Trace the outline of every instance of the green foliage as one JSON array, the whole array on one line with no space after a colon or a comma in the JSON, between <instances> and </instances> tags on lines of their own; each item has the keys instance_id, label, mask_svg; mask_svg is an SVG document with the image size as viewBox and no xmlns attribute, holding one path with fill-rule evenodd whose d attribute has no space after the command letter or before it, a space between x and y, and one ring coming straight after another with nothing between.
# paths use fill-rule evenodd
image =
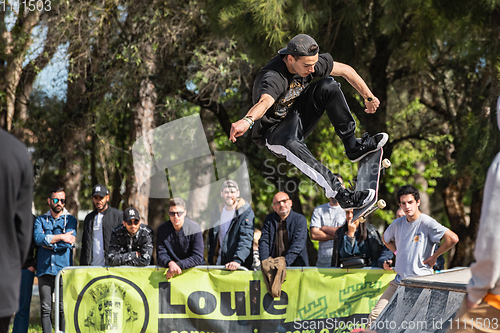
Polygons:
<instances>
[{"instance_id":1,"label":"green foliage","mask_svg":"<svg viewBox=\"0 0 500 333\"><path fill-rule=\"evenodd\" d=\"M25 127L34 134L35 161L39 174L37 182L41 193L62 172L59 168L62 159L60 148L67 138L61 128L82 131L86 136L86 146L80 151L82 167L82 208L90 208L89 189L94 181L107 182L115 189L122 189L132 174L130 149L137 124L133 122L142 82L153 83L156 95L155 125L160 126L167 122L197 113L201 115L211 147L219 151L244 151L248 158L254 208L259 224L271 209L270 203L275 192L297 184L303 212L309 219L314 208L326 201L323 191L283 159L276 158L264 149L257 150L247 134L235 146L227 138L228 122L237 120L251 108L252 83L256 73L294 34L307 33L316 38L323 52L331 52L335 60L348 63L363 77L372 91L381 98L382 105L375 115L365 116L361 96L344 82L343 90L356 117L358 138L363 132L388 131L391 140L386 148L393 165L382 179L386 196L392 195L402 184L414 184L417 173L427 181L429 195L436 199L434 206L440 208L440 196L444 188L458 178L472 179L470 191L482 187L487 167L500 145L494 111L499 81L491 79L500 73L498 54L498 27L492 21L499 4L498 0L467 1L385 0L378 2L355 1L215 0L200 1L156 0L144 4L128 1L103 1L63 2L59 11L58 35L50 42L67 45L70 58L68 83L83 84L85 93L72 99L71 112L63 112L64 101L49 99L36 92L30 98L29 120ZM355 177L358 165L349 162L343 153L344 147L326 116L306 141L314 156L347 181ZM373 220L389 224L393 217L394 198L385 198L389 205L387 210L376 212ZM5 105L6 91L0 90L0 104ZM29 36L19 35L17 40L21 45ZM44 193L36 202L44 208ZM471 204L469 193L462 204ZM3 45L0 51L7 58Z\"/></svg>"},{"instance_id":2,"label":"green foliage","mask_svg":"<svg viewBox=\"0 0 500 333\"><path fill-rule=\"evenodd\" d=\"M243 74L242 70L249 67L249 60L247 56L239 51L235 42L231 40L225 42L205 44L193 50L193 56L192 61L189 67L189 75L186 83L188 87L197 94L199 98L212 100L218 103L224 103L234 98L238 98L242 95L239 89L243 82L242 78Z\"/></svg>"}]
</instances>

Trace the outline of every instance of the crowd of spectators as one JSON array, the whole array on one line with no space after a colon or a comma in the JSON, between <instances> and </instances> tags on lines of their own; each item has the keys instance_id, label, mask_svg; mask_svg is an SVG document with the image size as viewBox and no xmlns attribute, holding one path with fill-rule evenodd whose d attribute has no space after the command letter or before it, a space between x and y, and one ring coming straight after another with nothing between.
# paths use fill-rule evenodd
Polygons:
<instances>
[{"instance_id":1,"label":"crowd of spectators","mask_svg":"<svg viewBox=\"0 0 500 333\"><path fill-rule=\"evenodd\" d=\"M272 203L273 211L265 217L261 230L255 228L255 215L249 203L240 197L239 185L233 180L228 180L223 183L220 194L221 202L213 211L210 228L205 243L202 230L198 223L189 219L185 201L177 197L168 201L168 220L158 227L154 244L153 230L142 221L137 209L131 206L122 211L109 206L109 191L105 185L100 184L93 187L92 198L95 209L85 217L81 245L80 266L147 266L155 263L152 249L156 248L156 265L167 268L165 277L169 280L187 269L207 263L229 271L242 267L253 270L260 270L263 262L280 259L288 266L309 266L309 258L307 249L308 225L306 217L292 210L293 203L287 193L279 192L274 195ZM386 232L383 238L373 225L353 220L353 210L344 211L333 198L329 202L315 208L310 225L310 239L319 241L317 267L359 268L364 267L376 267L392 271L395 248L405 251L404 246L398 245L397 232ZM35 268L40 290L42 330L47 333L52 331L52 297L56 276L64 267L73 265L73 250L76 241L77 221L65 208L65 193L63 188L53 188L46 201L50 208L48 212L35 218L31 255L24 265L21 295L30 294ZM413 263L411 258L404 262L400 260L396 266L397 277L372 313L374 319L403 277L422 274L432 271L433 260L426 259L432 255L432 259L446 251L458 241L454 234L431 218L418 211L419 198L417 189L407 185L398 197L401 209L395 222L416 226L410 223L423 218L426 228L424 252L413 255L424 263L419 269L407 270ZM26 314L27 296L23 296L15 321L14 332L25 332L29 318ZM64 330L64 317L61 292L59 311L59 328ZM435 253L434 245L445 238L445 243Z\"/></svg>"}]
</instances>

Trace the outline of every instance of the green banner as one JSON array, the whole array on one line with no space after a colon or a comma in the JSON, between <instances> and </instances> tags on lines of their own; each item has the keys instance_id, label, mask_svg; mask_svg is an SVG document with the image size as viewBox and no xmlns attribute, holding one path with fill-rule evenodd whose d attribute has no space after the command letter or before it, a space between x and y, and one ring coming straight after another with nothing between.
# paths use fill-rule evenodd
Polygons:
<instances>
[{"instance_id":1,"label":"green banner","mask_svg":"<svg viewBox=\"0 0 500 333\"><path fill-rule=\"evenodd\" d=\"M282 285L281 297L273 299L267 292L261 272L191 269L167 281L164 268L103 267L99 268L85 268L65 269L62 274L66 325L65 332L122 332L126 333L155 332L312 332L347 332L366 323L367 316L389 283L394 277L394 273L378 269L287 269L286 281Z\"/></svg>"}]
</instances>

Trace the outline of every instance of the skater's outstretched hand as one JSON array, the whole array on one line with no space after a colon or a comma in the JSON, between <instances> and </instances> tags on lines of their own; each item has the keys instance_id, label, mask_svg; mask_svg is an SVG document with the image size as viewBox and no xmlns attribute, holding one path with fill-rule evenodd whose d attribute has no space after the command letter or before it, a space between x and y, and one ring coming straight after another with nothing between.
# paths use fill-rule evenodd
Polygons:
<instances>
[{"instance_id":1,"label":"skater's outstretched hand","mask_svg":"<svg viewBox=\"0 0 500 333\"><path fill-rule=\"evenodd\" d=\"M262 94L258 102L250 109L245 117L248 118L250 117L253 121L256 121L262 117L270 107L274 104L275 100L274 98L267 94ZM250 127L252 121L248 121L243 118L234 123L232 123L229 138L234 144L237 138L241 136L247 132Z\"/></svg>"},{"instance_id":2,"label":"skater's outstretched hand","mask_svg":"<svg viewBox=\"0 0 500 333\"><path fill-rule=\"evenodd\" d=\"M366 107L365 112L368 113L375 113L378 108L380 104L380 102L378 98L377 97L373 97L373 101L369 102L365 100L365 105Z\"/></svg>"},{"instance_id":3,"label":"skater's outstretched hand","mask_svg":"<svg viewBox=\"0 0 500 333\"><path fill-rule=\"evenodd\" d=\"M236 138L241 136L249 129L250 125L246 120L242 119L240 119L240 120L234 123L232 123L230 133L229 139L234 143L236 140Z\"/></svg>"}]
</instances>

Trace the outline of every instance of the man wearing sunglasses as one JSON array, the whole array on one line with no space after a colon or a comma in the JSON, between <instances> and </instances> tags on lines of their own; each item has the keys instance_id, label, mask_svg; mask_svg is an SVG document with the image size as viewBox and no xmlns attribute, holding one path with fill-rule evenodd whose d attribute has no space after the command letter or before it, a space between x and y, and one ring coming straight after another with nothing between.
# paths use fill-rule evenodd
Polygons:
<instances>
[{"instance_id":1,"label":"man wearing sunglasses","mask_svg":"<svg viewBox=\"0 0 500 333\"><path fill-rule=\"evenodd\" d=\"M157 260L159 266L169 268L166 274L167 280L176 275L182 274L182 270L184 270L204 263L204 248L203 237L200 226L195 222L186 217L186 206L184 200L177 198L173 198L169 200L168 214L171 219L159 226L157 233Z\"/></svg>"},{"instance_id":2,"label":"man wearing sunglasses","mask_svg":"<svg viewBox=\"0 0 500 333\"><path fill-rule=\"evenodd\" d=\"M54 291L55 281L56 275L65 267L72 265L72 251L76 238L77 219L71 215L65 208L65 193L63 188L53 188L47 200L50 209L47 213L36 218L34 228L34 236L35 244L39 247L37 263L37 273L41 307L41 317L42 329L44 333L48 333L52 332L52 323L51 319L52 305L52 295ZM60 330L64 331L64 321L63 300L62 293L60 293L59 306ZM62 290L62 278L60 281L60 290Z\"/></svg>"},{"instance_id":3,"label":"man wearing sunglasses","mask_svg":"<svg viewBox=\"0 0 500 333\"><path fill-rule=\"evenodd\" d=\"M113 229L121 225L122 223L123 212L115 208L109 206L109 191L105 185L99 184L93 187L92 195L92 199L95 209L84 218L84 229L82 237L82 242L80 260L80 265L89 266L103 266L107 265L106 260L109 249L109 242Z\"/></svg>"},{"instance_id":4,"label":"man wearing sunglasses","mask_svg":"<svg viewBox=\"0 0 500 333\"><path fill-rule=\"evenodd\" d=\"M211 226L213 226L209 231L209 244L208 261L210 265L224 265L227 270L236 270L242 265L251 270L252 260L252 252L254 229L254 213L250 205L240 196L239 185L233 180L226 180L223 184L221 190L221 196L224 202L219 205L214 211L211 221Z\"/></svg>"},{"instance_id":5,"label":"man wearing sunglasses","mask_svg":"<svg viewBox=\"0 0 500 333\"><path fill-rule=\"evenodd\" d=\"M150 227L140 222L139 212L135 208L131 207L124 210L123 215L123 224L114 229L111 235L110 243L107 258L109 266L120 266L124 265L135 266L146 266L150 264L151 258L153 251L153 232Z\"/></svg>"}]
</instances>

